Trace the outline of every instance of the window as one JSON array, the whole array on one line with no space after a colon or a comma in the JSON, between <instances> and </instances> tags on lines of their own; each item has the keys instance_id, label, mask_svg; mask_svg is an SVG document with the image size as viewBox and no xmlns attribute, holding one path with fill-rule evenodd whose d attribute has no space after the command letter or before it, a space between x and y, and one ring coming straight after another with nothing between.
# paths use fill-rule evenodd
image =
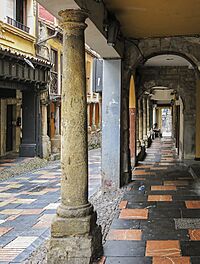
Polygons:
<instances>
[{"instance_id":1,"label":"window","mask_svg":"<svg viewBox=\"0 0 200 264\"><path fill-rule=\"evenodd\" d=\"M52 49L51 50L51 61L53 65L52 70L52 71L57 73L58 71L58 52L56 50Z\"/></svg>"},{"instance_id":2,"label":"window","mask_svg":"<svg viewBox=\"0 0 200 264\"><path fill-rule=\"evenodd\" d=\"M27 22L27 4L26 0L14 0L12 4L12 6L9 0L9 4L8 9L7 23L11 25L29 33L30 28L26 26ZM11 6L13 10L11 13Z\"/></svg>"},{"instance_id":3,"label":"window","mask_svg":"<svg viewBox=\"0 0 200 264\"><path fill-rule=\"evenodd\" d=\"M22 24L26 24L26 1L22 0L16 0L16 21Z\"/></svg>"},{"instance_id":4,"label":"window","mask_svg":"<svg viewBox=\"0 0 200 264\"><path fill-rule=\"evenodd\" d=\"M51 62L53 65L51 71L51 85L50 90L51 94L58 94L58 52L56 50L52 49L51 50Z\"/></svg>"}]
</instances>

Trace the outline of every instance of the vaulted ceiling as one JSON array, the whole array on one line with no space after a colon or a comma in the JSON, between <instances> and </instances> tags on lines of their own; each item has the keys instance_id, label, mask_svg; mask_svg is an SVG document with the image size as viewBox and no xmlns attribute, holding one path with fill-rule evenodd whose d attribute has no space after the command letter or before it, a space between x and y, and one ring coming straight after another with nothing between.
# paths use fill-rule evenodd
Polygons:
<instances>
[{"instance_id":1,"label":"vaulted ceiling","mask_svg":"<svg viewBox=\"0 0 200 264\"><path fill-rule=\"evenodd\" d=\"M104 0L106 6L109 10L114 12L121 24L121 29L126 37L140 38L153 37L173 36L188 35L193 35L200 34L200 0Z\"/></svg>"}]
</instances>

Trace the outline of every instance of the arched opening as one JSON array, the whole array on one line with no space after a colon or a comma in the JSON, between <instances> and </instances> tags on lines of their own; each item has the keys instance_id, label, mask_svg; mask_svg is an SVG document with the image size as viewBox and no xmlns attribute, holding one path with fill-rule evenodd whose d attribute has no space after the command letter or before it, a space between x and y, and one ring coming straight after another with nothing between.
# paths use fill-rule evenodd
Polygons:
<instances>
[{"instance_id":1,"label":"arched opening","mask_svg":"<svg viewBox=\"0 0 200 264\"><path fill-rule=\"evenodd\" d=\"M163 55L149 56L149 59L143 61L144 63L136 68L136 98L138 106L138 112L137 110L139 132L136 139L139 143L141 152L142 152L142 147L149 147L149 142L156 137L171 137L175 140L175 144L178 156L180 160L185 159L194 159L198 151L195 152L195 132L198 128L197 119L193 118L196 116L196 100L194 100L196 92L196 77L194 65L183 57L176 54L161 54ZM196 132L196 141L198 141L198 137ZM187 130L187 137L185 134Z\"/></svg>"}]
</instances>

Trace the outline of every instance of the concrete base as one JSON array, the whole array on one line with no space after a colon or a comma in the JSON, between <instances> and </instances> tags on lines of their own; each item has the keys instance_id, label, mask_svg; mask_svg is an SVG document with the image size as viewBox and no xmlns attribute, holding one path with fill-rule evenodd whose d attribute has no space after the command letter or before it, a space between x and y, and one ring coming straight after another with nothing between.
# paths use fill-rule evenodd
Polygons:
<instances>
[{"instance_id":1,"label":"concrete base","mask_svg":"<svg viewBox=\"0 0 200 264\"><path fill-rule=\"evenodd\" d=\"M52 154L60 153L61 149L61 136L59 135L54 135L56 136L52 139L51 140L51 150Z\"/></svg>"},{"instance_id":2,"label":"concrete base","mask_svg":"<svg viewBox=\"0 0 200 264\"><path fill-rule=\"evenodd\" d=\"M57 263L62 264L91 264L95 258L101 257L103 253L102 244L102 239L101 228L95 224L96 218L96 213L93 213L92 216L83 217L79 218L62 218L57 216L54 221L52 225L52 236L49 243L49 248L48 252L47 259L48 264L53 264Z\"/></svg>"},{"instance_id":3,"label":"concrete base","mask_svg":"<svg viewBox=\"0 0 200 264\"><path fill-rule=\"evenodd\" d=\"M101 228L96 224L97 216L96 212L93 211L93 206L89 203L83 206L74 208L68 207L61 204L58 208L56 217L53 220L51 227L51 236L49 248L48 259L48 263L52 264L57 263L62 264L66 263L75 264L90 264L94 258L102 255L102 239Z\"/></svg>"},{"instance_id":4,"label":"concrete base","mask_svg":"<svg viewBox=\"0 0 200 264\"><path fill-rule=\"evenodd\" d=\"M51 144L50 140L48 136L42 136L42 158L49 159L51 152Z\"/></svg>"},{"instance_id":5,"label":"concrete base","mask_svg":"<svg viewBox=\"0 0 200 264\"><path fill-rule=\"evenodd\" d=\"M94 257L102 255L102 248L98 252L98 248L94 248L96 244L97 246L98 234L93 235L95 236L81 236L62 238L51 238L50 242L49 243L49 249L47 259L47 263L49 264L53 264L57 263L62 264L89 264L93 263Z\"/></svg>"}]
</instances>

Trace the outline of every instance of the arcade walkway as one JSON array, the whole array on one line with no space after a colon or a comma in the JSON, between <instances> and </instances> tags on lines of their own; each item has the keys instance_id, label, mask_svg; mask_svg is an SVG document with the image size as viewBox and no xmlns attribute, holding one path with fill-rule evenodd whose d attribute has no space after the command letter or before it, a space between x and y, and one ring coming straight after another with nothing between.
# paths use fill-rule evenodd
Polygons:
<instances>
[{"instance_id":1,"label":"arcade walkway","mask_svg":"<svg viewBox=\"0 0 200 264\"><path fill-rule=\"evenodd\" d=\"M174 145L171 139L156 139L149 150L145 161L136 168L133 174L133 181L129 186L128 190L119 206L120 210L113 222L104 247L104 254L106 257L103 262L107 264L147 264L151 263L156 264L200 264L200 185L194 181L192 177L185 167L176 160Z\"/></svg>"}]
</instances>

